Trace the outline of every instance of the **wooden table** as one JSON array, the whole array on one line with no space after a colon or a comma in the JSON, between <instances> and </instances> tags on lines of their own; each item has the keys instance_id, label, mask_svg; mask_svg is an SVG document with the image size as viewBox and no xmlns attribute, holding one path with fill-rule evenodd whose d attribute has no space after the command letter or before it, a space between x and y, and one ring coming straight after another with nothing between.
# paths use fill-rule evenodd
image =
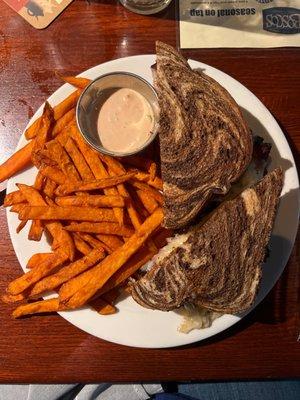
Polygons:
<instances>
[{"instance_id":1,"label":"wooden table","mask_svg":"<svg viewBox=\"0 0 300 400\"><path fill-rule=\"evenodd\" d=\"M0 382L101 382L105 381L212 380L262 378L300 377L299 324L299 254L295 249L280 281L261 305L240 323L223 333L211 339L192 346L163 350L134 349L109 343L86 334L56 315L13 321L10 316L11 307L1 304L0 359ZM166 12L156 17L143 17L129 12L115 1L76 1L49 27L43 31L35 30L18 16L4 3L0 1L0 161L5 160L13 151L28 120L36 109L61 83L55 76L55 71L74 74L108 60L136 54L153 53L155 39L161 39L175 46L177 29L174 8L170 7ZM300 99L299 95L300 79L300 54L298 49L238 50L187 50L186 55L220 69L231 75L245 85L260 98L273 114L284 130L295 154L300 148ZM8 233L5 210L0 208L1 294L9 281L21 273Z\"/></svg>"}]
</instances>

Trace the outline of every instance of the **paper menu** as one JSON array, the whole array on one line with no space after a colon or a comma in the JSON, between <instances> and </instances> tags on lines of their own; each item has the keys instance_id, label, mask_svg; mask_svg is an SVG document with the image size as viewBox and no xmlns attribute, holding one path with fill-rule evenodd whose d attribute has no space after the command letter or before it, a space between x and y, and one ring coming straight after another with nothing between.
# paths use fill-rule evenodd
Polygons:
<instances>
[{"instance_id":1,"label":"paper menu","mask_svg":"<svg viewBox=\"0 0 300 400\"><path fill-rule=\"evenodd\" d=\"M299 0L186 0L179 0L180 36L180 48L202 48L251 47L260 48L269 47L300 46L300 15Z\"/></svg>"},{"instance_id":2,"label":"paper menu","mask_svg":"<svg viewBox=\"0 0 300 400\"><path fill-rule=\"evenodd\" d=\"M28 22L33 26L38 29L42 29L46 27L68 6L73 0L4 0L10 7L20 15Z\"/></svg>"}]
</instances>

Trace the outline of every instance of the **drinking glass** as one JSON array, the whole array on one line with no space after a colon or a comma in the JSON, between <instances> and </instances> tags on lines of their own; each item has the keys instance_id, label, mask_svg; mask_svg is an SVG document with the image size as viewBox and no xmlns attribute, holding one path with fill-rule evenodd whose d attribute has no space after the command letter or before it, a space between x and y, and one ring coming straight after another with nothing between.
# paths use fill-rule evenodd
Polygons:
<instances>
[{"instance_id":1,"label":"drinking glass","mask_svg":"<svg viewBox=\"0 0 300 400\"><path fill-rule=\"evenodd\" d=\"M120 3L130 10L136 13L143 14L147 15L157 13L161 11L169 5L172 0L120 0Z\"/></svg>"}]
</instances>

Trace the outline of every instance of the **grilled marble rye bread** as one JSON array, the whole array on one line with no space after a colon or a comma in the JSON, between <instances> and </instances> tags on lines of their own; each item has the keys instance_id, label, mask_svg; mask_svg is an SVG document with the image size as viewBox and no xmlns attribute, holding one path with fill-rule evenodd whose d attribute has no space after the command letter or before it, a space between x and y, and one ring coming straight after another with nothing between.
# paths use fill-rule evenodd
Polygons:
<instances>
[{"instance_id":1,"label":"grilled marble rye bread","mask_svg":"<svg viewBox=\"0 0 300 400\"><path fill-rule=\"evenodd\" d=\"M154 74L154 85L158 94L160 110L160 126L159 135L164 198L165 227L176 229L187 225L196 215L207 201L214 193L221 194L227 193L232 183L238 179L245 170L251 159L252 153L252 136L237 104L228 92L218 83L204 73L192 70L185 59L173 48L158 41L156 45L157 57L156 70Z\"/></svg>"},{"instance_id":2,"label":"grilled marble rye bread","mask_svg":"<svg viewBox=\"0 0 300 400\"><path fill-rule=\"evenodd\" d=\"M131 285L132 296L140 304L145 307L166 311L175 309L180 306L186 301L223 313L235 313L240 312L250 307L254 301L262 274L261 265L264 259L266 246L269 240L283 183L283 173L281 169L277 168L264 177L260 182L242 192L238 197L219 206L204 223L193 228L186 234L175 237L175 245L167 244L168 249L154 259L154 267L143 277Z\"/></svg>"}]
</instances>

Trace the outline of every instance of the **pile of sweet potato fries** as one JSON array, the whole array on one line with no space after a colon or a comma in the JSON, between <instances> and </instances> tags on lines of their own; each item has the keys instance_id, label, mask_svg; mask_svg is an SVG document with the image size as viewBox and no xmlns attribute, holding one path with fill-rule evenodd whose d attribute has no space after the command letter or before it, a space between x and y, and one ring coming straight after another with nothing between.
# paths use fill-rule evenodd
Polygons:
<instances>
[{"instance_id":1,"label":"pile of sweet potato fries","mask_svg":"<svg viewBox=\"0 0 300 400\"><path fill-rule=\"evenodd\" d=\"M27 223L30 224L28 239L38 241L45 233L51 245L51 252L34 254L29 260L27 265L28 271L8 285L6 294L1 297L6 302L23 302L12 312L15 318L30 314L75 309L87 304L102 314L111 314L117 311L115 304L120 288L126 289L128 278L134 275L165 243L171 232L162 228L162 182L157 173L157 163L142 157L131 157L120 160L96 152L82 138L77 128L75 118L75 106L81 91L90 81L84 78L66 77L65 81L75 86L76 90L62 102L53 108L46 102L42 115L24 132L29 143L16 153L0 167L0 182L10 177L29 165L33 165L38 169L34 185L17 184L18 190L8 194L5 199L5 206L11 206L11 211L18 213L20 221L17 232L21 231ZM54 298L43 300L37 300L43 295L53 291L58 295Z\"/></svg>"}]
</instances>

